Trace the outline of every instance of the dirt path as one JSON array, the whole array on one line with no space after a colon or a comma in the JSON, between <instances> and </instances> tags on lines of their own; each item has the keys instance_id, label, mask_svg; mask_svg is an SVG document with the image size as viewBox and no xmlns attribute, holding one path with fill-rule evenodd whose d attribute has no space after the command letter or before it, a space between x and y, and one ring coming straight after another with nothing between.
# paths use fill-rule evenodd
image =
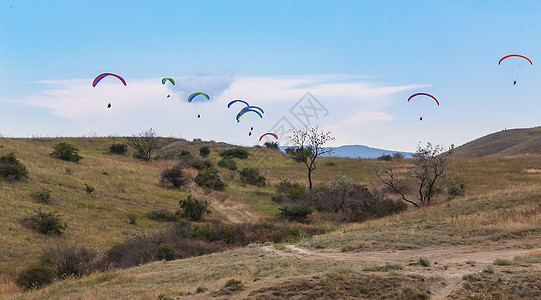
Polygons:
<instances>
[{"instance_id":1,"label":"dirt path","mask_svg":"<svg viewBox=\"0 0 541 300\"><path fill-rule=\"evenodd\" d=\"M529 251L528 249L506 248L500 245L484 246L460 246L430 247L421 249L409 250L374 251L348 252L340 252L336 250L315 250L304 248L294 245L287 245L285 250L280 250L270 246L261 247L266 252L281 256L292 256L308 260L330 260L336 262L343 262L352 267L365 268L376 265L383 266L387 263L394 264L401 264L404 268L398 272L406 274L419 275L424 277L431 291L432 299L444 299L455 289L459 287L463 275L479 272L493 263L495 259L507 259L511 260L515 257ZM421 266L418 262L419 257L427 258L430 263L429 267Z\"/></svg>"},{"instance_id":2,"label":"dirt path","mask_svg":"<svg viewBox=\"0 0 541 300\"><path fill-rule=\"evenodd\" d=\"M205 195L203 191L193 185L190 189L191 194L195 197L199 199L203 199L209 201L209 206L211 210L215 211L224 216L229 222L238 224L239 223L254 223L259 220L247 211L237 205L232 206L226 204L228 203L227 199L222 201L209 196Z\"/></svg>"}]
</instances>

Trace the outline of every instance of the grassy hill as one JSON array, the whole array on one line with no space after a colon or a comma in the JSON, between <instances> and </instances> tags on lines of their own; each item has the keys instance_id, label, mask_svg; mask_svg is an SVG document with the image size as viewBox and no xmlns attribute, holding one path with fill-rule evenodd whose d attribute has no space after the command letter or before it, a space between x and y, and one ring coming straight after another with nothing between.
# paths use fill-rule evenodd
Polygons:
<instances>
[{"instance_id":1,"label":"grassy hill","mask_svg":"<svg viewBox=\"0 0 541 300\"><path fill-rule=\"evenodd\" d=\"M531 154L541 154L541 127L535 127L537 128L514 129L506 130L494 133L488 135L467 143L455 149L454 156L457 157L475 157L491 155L508 155Z\"/></svg>"},{"instance_id":2,"label":"grassy hill","mask_svg":"<svg viewBox=\"0 0 541 300\"><path fill-rule=\"evenodd\" d=\"M455 158L451 163L449 172L462 174L466 183L466 195L447 202L445 193L438 197L435 205L419 209L411 208L401 214L360 223L339 223L318 212L312 213L310 226L325 234L311 235L277 216L281 205L271 200L280 179L287 178L307 185L304 167L287 158L281 152L259 148L249 148L251 155L247 160L237 160L239 167L258 167L267 180L267 186L258 187L241 183L237 172L219 168L221 176L228 186L224 191L205 191L194 185L176 191L160 186L160 172L176 164L175 160L158 159L147 163L127 155L111 155L107 150L111 143L124 142L124 138L71 138L67 139L1 139L0 154L13 153L29 170L29 178L20 182L0 181L0 296L9 299L148 299L185 297L189 299L239 299L312 297L325 299L351 297L420 299L444 295L452 299L519 296L530 300L541 292L541 191L541 155ZM43 249L60 240L66 240L102 253L134 236L148 236L168 229L171 224L148 219L148 213L156 209L177 210L179 201L191 194L209 201L212 214L207 217L226 223L267 223L292 227L299 235L295 239L277 243L253 244L207 255L169 261L159 261L127 269L112 269L83 277L58 280L43 289L23 292L12 282L19 271L39 258ZM384 161L342 158L321 158L313 178L316 185L327 182L337 174L347 175L356 183L377 188L376 168L392 165L406 169L411 165L411 160ZM37 208L58 213L68 226L61 237L41 235L20 225L20 220L36 212ZM188 150L197 155L200 146L211 146L210 159L215 165L220 158L218 152L234 147L226 144L170 139L163 139L167 151ZM79 148L83 159L77 164L49 157L53 145L65 140ZM50 190L53 201L50 205L38 203L31 194L44 189ZM90 194L85 191L85 183L96 189ZM428 266L418 260L422 255L428 262ZM136 224L130 224L130 214L136 218ZM186 169L194 177L198 170Z\"/></svg>"}]
</instances>

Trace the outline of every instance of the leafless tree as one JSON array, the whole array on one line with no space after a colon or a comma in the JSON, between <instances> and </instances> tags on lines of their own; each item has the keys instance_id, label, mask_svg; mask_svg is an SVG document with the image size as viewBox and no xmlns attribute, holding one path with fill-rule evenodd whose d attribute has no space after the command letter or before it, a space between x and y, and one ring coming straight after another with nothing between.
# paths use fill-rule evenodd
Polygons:
<instances>
[{"instance_id":1,"label":"leafless tree","mask_svg":"<svg viewBox=\"0 0 541 300\"><path fill-rule=\"evenodd\" d=\"M152 153L160 147L160 143L159 138L151 127L150 129L144 132L139 133L127 138L128 144L134 148L140 156L142 160L149 162L151 158Z\"/></svg>"},{"instance_id":2,"label":"leafless tree","mask_svg":"<svg viewBox=\"0 0 541 300\"><path fill-rule=\"evenodd\" d=\"M386 186L392 191L400 195L403 201L407 202L417 207L430 204L433 196L438 192L437 182L444 174L454 147L452 146L445 152L443 147L438 145L434 147L431 143L427 143L427 146L423 149L420 145L414 156L414 165L409 172L409 176L417 182L416 187L417 201L409 200L407 197L408 191L413 188L403 178L397 177L392 168L383 169L376 172L377 176L385 186Z\"/></svg>"},{"instance_id":3,"label":"leafless tree","mask_svg":"<svg viewBox=\"0 0 541 300\"><path fill-rule=\"evenodd\" d=\"M294 129L291 139L293 145L299 149L300 160L304 163L307 168L308 179L309 183L309 189L312 189L312 177L311 179L312 172L317 168L316 159L322 155L331 152L332 150L323 148L323 145L329 141L336 139L331 136L331 132L323 132L318 126L310 128L307 127L299 129Z\"/></svg>"}]
</instances>

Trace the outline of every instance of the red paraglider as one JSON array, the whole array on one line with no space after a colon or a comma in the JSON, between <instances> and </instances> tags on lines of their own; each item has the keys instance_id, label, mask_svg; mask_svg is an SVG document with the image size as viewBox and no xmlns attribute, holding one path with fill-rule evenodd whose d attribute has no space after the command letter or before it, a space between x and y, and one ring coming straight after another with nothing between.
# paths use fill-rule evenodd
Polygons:
<instances>
[{"instance_id":1,"label":"red paraglider","mask_svg":"<svg viewBox=\"0 0 541 300\"><path fill-rule=\"evenodd\" d=\"M92 84L93 87L97 87L95 86L104 78L108 76L113 76L117 78L126 86L127 86L126 82L121 76L111 73L103 73L99 75L94 79L94 80Z\"/></svg>"},{"instance_id":2,"label":"red paraglider","mask_svg":"<svg viewBox=\"0 0 541 300\"><path fill-rule=\"evenodd\" d=\"M439 101L433 96L427 93L416 93L412 95L408 98L408 102L413 98L417 96L421 96L421 95L430 97L431 98L436 102L439 107Z\"/></svg>"},{"instance_id":3,"label":"red paraglider","mask_svg":"<svg viewBox=\"0 0 541 300\"><path fill-rule=\"evenodd\" d=\"M261 141L264 136L268 135L272 136L276 139L278 139L278 136L274 133L269 133L271 132L267 133L266 133L260 136L259 141Z\"/></svg>"},{"instance_id":4,"label":"red paraglider","mask_svg":"<svg viewBox=\"0 0 541 300\"><path fill-rule=\"evenodd\" d=\"M500 65L502 61L510 57L518 57L526 59L531 65L533 65L532 61L527 57L522 55L516 54L510 54L508 55L507 55L501 58L498 63Z\"/></svg>"}]
</instances>

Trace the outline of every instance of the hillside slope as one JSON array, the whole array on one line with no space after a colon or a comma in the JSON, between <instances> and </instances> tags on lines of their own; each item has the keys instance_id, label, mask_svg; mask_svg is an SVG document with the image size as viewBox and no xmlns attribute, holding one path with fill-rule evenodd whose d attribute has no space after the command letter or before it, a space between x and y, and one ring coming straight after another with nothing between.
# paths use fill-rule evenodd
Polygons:
<instances>
[{"instance_id":1,"label":"hillside slope","mask_svg":"<svg viewBox=\"0 0 541 300\"><path fill-rule=\"evenodd\" d=\"M512 129L493 133L470 142L456 148L453 155L456 157L478 157L492 155L501 155L503 156L525 154L537 154L541 153L541 127L536 127L534 128Z\"/></svg>"}]
</instances>

